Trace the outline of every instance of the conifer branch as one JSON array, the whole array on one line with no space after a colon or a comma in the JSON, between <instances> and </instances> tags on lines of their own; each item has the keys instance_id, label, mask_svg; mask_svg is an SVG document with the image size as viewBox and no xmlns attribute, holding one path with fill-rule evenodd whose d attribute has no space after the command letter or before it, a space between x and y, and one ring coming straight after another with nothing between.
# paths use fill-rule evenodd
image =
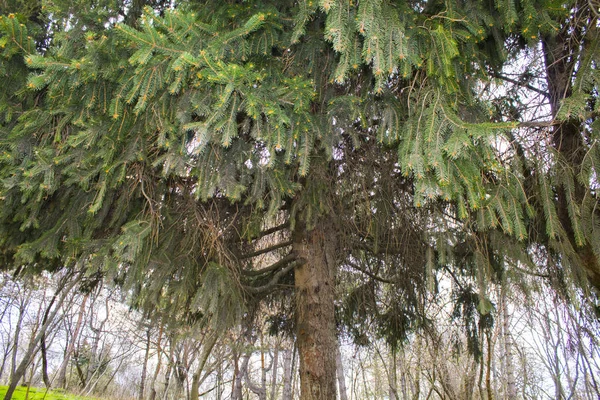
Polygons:
<instances>
[{"instance_id":1,"label":"conifer branch","mask_svg":"<svg viewBox=\"0 0 600 400\"><path fill-rule=\"evenodd\" d=\"M492 70L491 75L492 77L517 85L528 89L546 97L547 98L549 97L549 93L539 88L535 87L528 83L518 81L518 80L508 77L499 73L493 72Z\"/></svg>"},{"instance_id":2,"label":"conifer branch","mask_svg":"<svg viewBox=\"0 0 600 400\"><path fill-rule=\"evenodd\" d=\"M242 270L242 273L247 276L256 276L265 274L273 272L281 268L290 262L297 259L295 253L291 253L286 256L280 260L267 267L263 268L259 270Z\"/></svg>"},{"instance_id":3,"label":"conifer branch","mask_svg":"<svg viewBox=\"0 0 600 400\"><path fill-rule=\"evenodd\" d=\"M461 291L465 291L464 287L458 279L454 272L446 265L445 264L441 266L450 274L450 275L454 281L458 286L461 290Z\"/></svg>"},{"instance_id":4,"label":"conifer branch","mask_svg":"<svg viewBox=\"0 0 600 400\"><path fill-rule=\"evenodd\" d=\"M265 230L260 232L258 238L262 238L263 237L282 230L288 228L290 225L289 221L286 222L279 225Z\"/></svg>"},{"instance_id":5,"label":"conifer branch","mask_svg":"<svg viewBox=\"0 0 600 400\"><path fill-rule=\"evenodd\" d=\"M534 276L546 279L550 279L550 275L546 274L544 274L528 271L522 268L515 264L515 265L511 266L518 271L527 275Z\"/></svg>"},{"instance_id":6,"label":"conifer branch","mask_svg":"<svg viewBox=\"0 0 600 400\"><path fill-rule=\"evenodd\" d=\"M275 274L269 282L261 286L255 287L244 285L244 290L251 294L258 294L266 292L274 288L278 284L280 279L292 270L293 268L306 262L306 260L302 259L296 259L290 263L284 268L280 270Z\"/></svg>"},{"instance_id":7,"label":"conifer branch","mask_svg":"<svg viewBox=\"0 0 600 400\"><path fill-rule=\"evenodd\" d=\"M272 251L292 245L293 241L287 241L285 242L279 243L270 247L264 248L251 253L245 254L240 256L240 260L252 258Z\"/></svg>"},{"instance_id":8,"label":"conifer branch","mask_svg":"<svg viewBox=\"0 0 600 400\"><path fill-rule=\"evenodd\" d=\"M383 283L394 284L396 283L392 281L381 277L361 267L357 264L350 261L348 261L348 265L351 267L375 280Z\"/></svg>"},{"instance_id":9,"label":"conifer branch","mask_svg":"<svg viewBox=\"0 0 600 400\"><path fill-rule=\"evenodd\" d=\"M559 125L563 122L562 121L556 120L553 120L549 121L531 121L519 122L516 127L521 128L547 128Z\"/></svg>"}]
</instances>

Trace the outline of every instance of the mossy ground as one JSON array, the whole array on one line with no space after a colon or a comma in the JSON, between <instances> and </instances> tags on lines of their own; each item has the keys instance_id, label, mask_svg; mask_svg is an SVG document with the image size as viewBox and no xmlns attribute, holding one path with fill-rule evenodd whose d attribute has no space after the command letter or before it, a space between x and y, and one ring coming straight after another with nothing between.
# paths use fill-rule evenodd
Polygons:
<instances>
[{"instance_id":1,"label":"mossy ground","mask_svg":"<svg viewBox=\"0 0 600 400\"><path fill-rule=\"evenodd\" d=\"M44 388L38 388L30 387L29 389L25 386L18 386L15 391L12 397L13 400L98 400L98 399L67 393L59 389L57 390L47 390ZM4 398L4 396L7 390L7 386L0 386L0 399Z\"/></svg>"}]
</instances>

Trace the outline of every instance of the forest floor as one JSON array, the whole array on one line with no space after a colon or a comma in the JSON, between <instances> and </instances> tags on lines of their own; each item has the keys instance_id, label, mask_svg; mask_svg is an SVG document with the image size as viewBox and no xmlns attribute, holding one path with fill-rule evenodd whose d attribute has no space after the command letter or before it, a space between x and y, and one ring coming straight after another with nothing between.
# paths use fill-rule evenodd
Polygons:
<instances>
[{"instance_id":1,"label":"forest floor","mask_svg":"<svg viewBox=\"0 0 600 400\"><path fill-rule=\"evenodd\" d=\"M44 388L38 388L23 386L18 386L15 391L12 397L13 400L99 400L92 397L87 397L65 392L59 389L55 390L47 390ZM8 387L6 386L0 386L0 399L3 399Z\"/></svg>"}]
</instances>

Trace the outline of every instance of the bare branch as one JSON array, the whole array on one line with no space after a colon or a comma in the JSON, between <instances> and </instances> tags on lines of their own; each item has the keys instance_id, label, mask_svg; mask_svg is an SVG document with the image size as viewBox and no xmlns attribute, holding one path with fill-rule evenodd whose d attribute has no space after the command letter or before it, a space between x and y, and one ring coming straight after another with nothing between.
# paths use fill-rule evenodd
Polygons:
<instances>
[{"instance_id":1,"label":"bare branch","mask_svg":"<svg viewBox=\"0 0 600 400\"><path fill-rule=\"evenodd\" d=\"M542 95L548 98L549 97L549 93L539 88L535 87L528 83L518 81L518 80L514 79L498 73L492 72L491 75L492 77L523 87Z\"/></svg>"},{"instance_id":2,"label":"bare branch","mask_svg":"<svg viewBox=\"0 0 600 400\"><path fill-rule=\"evenodd\" d=\"M264 248L248 254L242 255L241 254L240 259L246 259L255 257L282 248L289 246L294 242L290 241L285 241L287 242L282 242L277 244L270 247Z\"/></svg>"},{"instance_id":3,"label":"bare branch","mask_svg":"<svg viewBox=\"0 0 600 400\"><path fill-rule=\"evenodd\" d=\"M281 278L289 272L296 266L306 262L304 259L298 259L288 264L285 268L278 271L269 282L264 285L258 287L244 286L244 288L248 293L253 294L259 294L270 290L276 286Z\"/></svg>"},{"instance_id":4,"label":"bare branch","mask_svg":"<svg viewBox=\"0 0 600 400\"><path fill-rule=\"evenodd\" d=\"M381 277L361 267L358 264L350 262L347 264L351 267L375 280L384 283L393 284L396 283L392 281Z\"/></svg>"},{"instance_id":5,"label":"bare branch","mask_svg":"<svg viewBox=\"0 0 600 400\"><path fill-rule=\"evenodd\" d=\"M290 253L284 257L280 260L267 267L257 270L241 270L242 274L249 276L256 276L273 272L283 267L290 262L296 259L296 255L294 253Z\"/></svg>"}]
</instances>

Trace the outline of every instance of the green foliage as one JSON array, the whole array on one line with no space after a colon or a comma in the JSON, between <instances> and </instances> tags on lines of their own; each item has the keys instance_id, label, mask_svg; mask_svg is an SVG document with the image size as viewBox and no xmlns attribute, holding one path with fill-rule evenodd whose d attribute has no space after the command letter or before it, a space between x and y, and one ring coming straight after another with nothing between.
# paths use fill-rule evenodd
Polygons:
<instances>
[{"instance_id":1,"label":"green foliage","mask_svg":"<svg viewBox=\"0 0 600 400\"><path fill-rule=\"evenodd\" d=\"M467 338L468 351L480 362L483 352L482 348L483 342L482 334L492 329L494 321L491 312L494 308L490 300L473 291L472 287L467 287L460 290L455 294L456 300L452 318L461 319L465 327Z\"/></svg>"},{"instance_id":2,"label":"green foliage","mask_svg":"<svg viewBox=\"0 0 600 400\"><path fill-rule=\"evenodd\" d=\"M241 275L257 266L244 257L255 249L260 230L285 220L287 233L300 227L310 230L327 217L335 218L342 243L338 264L354 258L374 269L381 263L392 288L385 296L403 298L409 306L399 309L391 300L382 305L372 285L354 285L348 299L348 324L375 309L377 332L398 344L415 327L417 294L407 289L411 282L435 290L435 268L452 267L475 281L491 278L487 257L467 262L453 254L466 235L498 233L489 254L500 255L509 243L526 255L529 243L570 243L566 235L573 234L571 253L589 243L600 256L597 207L598 135L597 111L598 59L597 28L584 29L586 48L579 59L572 87L551 124L566 121L582 127L582 162L575 163L559 151L547 150L539 161L521 149L513 134L521 129L517 118L494 114L480 92L495 81L509 55L540 40L560 39L559 25L569 16L568 7L537 1L396 2L384 0L347 1L337 0L214 2L148 2L146 9L130 9L122 1L104 0L90 10L86 0L53 2L39 19L30 14L9 14L0 19L0 73L8 84L0 93L0 248L8 266L31 266L82 263L122 284L136 296L135 305L149 314L157 307L181 319L185 313L199 313L224 327L238 320L251 296L244 294L244 282L265 282L273 275L245 281ZM476 339L475 315L492 315L489 304L466 293L459 295L470 334ZM567 200L566 221L556 200L563 191ZM410 269L410 281L402 285L393 280ZM401 234L411 238L413 244L399 243ZM414 255L401 252L402 246L413 248Z\"/></svg>"}]
</instances>

